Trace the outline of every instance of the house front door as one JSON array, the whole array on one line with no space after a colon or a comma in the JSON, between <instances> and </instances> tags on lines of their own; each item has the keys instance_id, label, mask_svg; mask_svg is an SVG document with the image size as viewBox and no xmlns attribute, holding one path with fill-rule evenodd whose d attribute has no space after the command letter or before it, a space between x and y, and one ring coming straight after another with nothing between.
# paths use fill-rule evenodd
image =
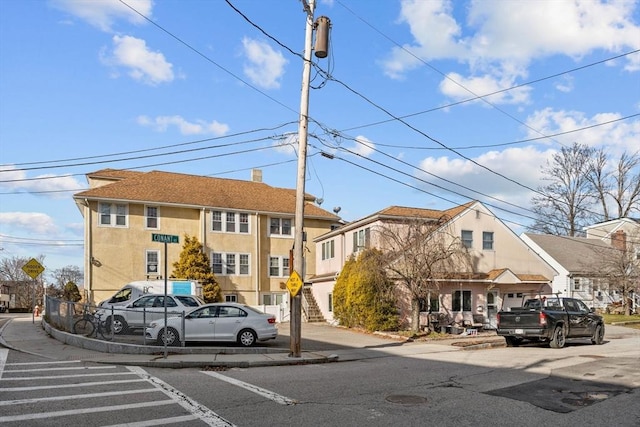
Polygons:
<instances>
[{"instance_id":1,"label":"house front door","mask_svg":"<svg viewBox=\"0 0 640 427\"><path fill-rule=\"evenodd\" d=\"M493 328L497 328L497 314L499 310L498 297L500 293L496 290L489 290L486 295L487 307L487 318L489 325Z\"/></svg>"}]
</instances>

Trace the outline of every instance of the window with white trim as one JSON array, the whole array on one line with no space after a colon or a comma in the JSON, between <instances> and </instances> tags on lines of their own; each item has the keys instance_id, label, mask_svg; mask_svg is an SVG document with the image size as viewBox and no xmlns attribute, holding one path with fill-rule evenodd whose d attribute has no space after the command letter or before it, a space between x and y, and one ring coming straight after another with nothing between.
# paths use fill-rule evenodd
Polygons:
<instances>
[{"instance_id":1,"label":"window with white trim","mask_svg":"<svg viewBox=\"0 0 640 427\"><path fill-rule=\"evenodd\" d=\"M492 232L483 232L483 250L493 250L494 248L494 233Z\"/></svg>"},{"instance_id":2,"label":"window with white trim","mask_svg":"<svg viewBox=\"0 0 640 427\"><path fill-rule=\"evenodd\" d=\"M146 275L159 275L160 250L147 250L145 254L146 266Z\"/></svg>"},{"instance_id":3,"label":"window with white trim","mask_svg":"<svg viewBox=\"0 0 640 427\"><path fill-rule=\"evenodd\" d=\"M358 252L370 246L370 228L366 228L360 230L353 233L353 253Z\"/></svg>"},{"instance_id":4,"label":"window with white trim","mask_svg":"<svg viewBox=\"0 0 640 427\"><path fill-rule=\"evenodd\" d=\"M239 274L242 275L248 275L249 273L249 254L239 254Z\"/></svg>"},{"instance_id":5,"label":"window with white trim","mask_svg":"<svg viewBox=\"0 0 640 427\"><path fill-rule=\"evenodd\" d=\"M119 204L99 203L99 226L124 227L128 226L128 204Z\"/></svg>"},{"instance_id":6,"label":"window with white trim","mask_svg":"<svg viewBox=\"0 0 640 427\"><path fill-rule=\"evenodd\" d=\"M242 233L249 233L249 215L246 213L240 213L239 216L239 232Z\"/></svg>"},{"instance_id":7,"label":"window with white trim","mask_svg":"<svg viewBox=\"0 0 640 427\"><path fill-rule=\"evenodd\" d=\"M270 218L270 235L292 236L292 219L288 218Z\"/></svg>"},{"instance_id":8,"label":"window with white trim","mask_svg":"<svg viewBox=\"0 0 640 427\"><path fill-rule=\"evenodd\" d=\"M145 206L145 227L148 229L159 229L159 208L155 206Z\"/></svg>"},{"instance_id":9,"label":"window with white trim","mask_svg":"<svg viewBox=\"0 0 640 427\"><path fill-rule=\"evenodd\" d=\"M215 231L222 231L222 212L218 211L213 211L211 212L212 222L212 230Z\"/></svg>"},{"instance_id":10,"label":"window with white trim","mask_svg":"<svg viewBox=\"0 0 640 427\"><path fill-rule=\"evenodd\" d=\"M221 275L248 275L250 270L249 259L249 254L211 252L211 267L214 274Z\"/></svg>"},{"instance_id":11,"label":"window with white trim","mask_svg":"<svg viewBox=\"0 0 640 427\"><path fill-rule=\"evenodd\" d=\"M462 230L461 233L461 237L462 243L465 248L472 248L473 244L473 231L469 230Z\"/></svg>"},{"instance_id":12,"label":"window with white trim","mask_svg":"<svg viewBox=\"0 0 640 427\"><path fill-rule=\"evenodd\" d=\"M262 295L262 299L263 305L279 305L284 303L285 302L285 298L287 294L283 293L271 293L269 294L264 294Z\"/></svg>"},{"instance_id":13,"label":"window with white trim","mask_svg":"<svg viewBox=\"0 0 640 427\"><path fill-rule=\"evenodd\" d=\"M322 244L322 260L334 258L335 254L334 253L334 248L335 244L333 239L325 243L324 241Z\"/></svg>"},{"instance_id":14,"label":"window with white trim","mask_svg":"<svg viewBox=\"0 0 640 427\"><path fill-rule=\"evenodd\" d=\"M269 276L274 277L288 277L290 273L289 272L289 258L280 256L270 256L269 259Z\"/></svg>"},{"instance_id":15,"label":"window with white trim","mask_svg":"<svg viewBox=\"0 0 640 427\"><path fill-rule=\"evenodd\" d=\"M249 214L245 213L215 211L211 211L211 230L215 231L231 233L241 233L245 234L249 233Z\"/></svg>"},{"instance_id":16,"label":"window with white trim","mask_svg":"<svg viewBox=\"0 0 640 427\"><path fill-rule=\"evenodd\" d=\"M233 294L229 294L225 295L225 302L233 302L233 303L237 302L237 295Z\"/></svg>"},{"instance_id":17,"label":"window with white trim","mask_svg":"<svg viewBox=\"0 0 640 427\"><path fill-rule=\"evenodd\" d=\"M228 232L235 232L236 230L236 214L232 212L227 212L226 215L226 225L225 230Z\"/></svg>"}]
</instances>

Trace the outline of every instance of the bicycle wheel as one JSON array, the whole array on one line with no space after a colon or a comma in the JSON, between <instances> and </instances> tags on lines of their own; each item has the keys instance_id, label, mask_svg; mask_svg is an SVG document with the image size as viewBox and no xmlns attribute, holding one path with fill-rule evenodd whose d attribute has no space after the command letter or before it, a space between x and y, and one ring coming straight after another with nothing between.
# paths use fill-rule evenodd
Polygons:
<instances>
[{"instance_id":1,"label":"bicycle wheel","mask_svg":"<svg viewBox=\"0 0 640 427\"><path fill-rule=\"evenodd\" d=\"M74 333L88 337L93 335L95 329L95 325L89 320L84 318L77 321L74 325Z\"/></svg>"},{"instance_id":2,"label":"bicycle wheel","mask_svg":"<svg viewBox=\"0 0 640 427\"><path fill-rule=\"evenodd\" d=\"M110 341L113 339L113 335L107 330L107 326L106 322L101 322L101 323L98 328L98 333L103 340Z\"/></svg>"}]
</instances>

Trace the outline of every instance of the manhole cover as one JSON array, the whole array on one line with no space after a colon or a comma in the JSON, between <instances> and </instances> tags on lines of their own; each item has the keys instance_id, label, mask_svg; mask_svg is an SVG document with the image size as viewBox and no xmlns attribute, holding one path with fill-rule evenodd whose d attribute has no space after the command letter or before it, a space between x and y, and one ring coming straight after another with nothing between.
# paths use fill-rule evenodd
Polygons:
<instances>
[{"instance_id":1,"label":"manhole cover","mask_svg":"<svg viewBox=\"0 0 640 427\"><path fill-rule=\"evenodd\" d=\"M420 396L408 395L391 395L386 398L388 402L406 405L416 405L423 404L427 402L426 398Z\"/></svg>"}]
</instances>

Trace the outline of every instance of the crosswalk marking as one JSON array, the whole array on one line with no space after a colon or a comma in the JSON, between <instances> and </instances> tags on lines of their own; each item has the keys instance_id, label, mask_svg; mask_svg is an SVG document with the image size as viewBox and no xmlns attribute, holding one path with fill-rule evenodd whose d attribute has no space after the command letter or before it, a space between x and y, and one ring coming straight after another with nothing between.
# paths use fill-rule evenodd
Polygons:
<instances>
[{"instance_id":1,"label":"crosswalk marking","mask_svg":"<svg viewBox=\"0 0 640 427\"><path fill-rule=\"evenodd\" d=\"M113 425L103 427L147 427L177 423L195 420L197 417L193 415L184 415L186 416L181 416L151 420L145 420L145 421Z\"/></svg>"},{"instance_id":2,"label":"crosswalk marking","mask_svg":"<svg viewBox=\"0 0 640 427\"><path fill-rule=\"evenodd\" d=\"M220 427L230 427L234 425L205 406L200 404L183 393L156 377L150 376L143 368L131 366L127 368L158 387L175 402L191 413L197 416L201 420L211 426Z\"/></svg>"},{"instance_id":3,"label":"crosswalk marking","mask_svg":"<svg viewBox=\"0 0 640 427\"><path fill-rule=\"evenodd\" d=\"M2 391L30 391L51 389L62 388L71 388L84 387L104 385L121 384L140 382L144 382L144 379L138 378L139 379L123 380L119 380L99 382L90 382L86 383L54 385L38 386L24 387L4 388L0 389Z\"/></svg>"},{"instance_id":4,"label":"crosswalk marking","mask_svg":"<svg viewBox=\"0 0 640 427\"><path fill-rule=\"evenodd\" d=\"M0 423L7 422L23 421L58 417L93 413L113 411L120 411L166 405L175 404L174 400L164 400L160 401L141 402L130 404L108 406L84 408L77 408L68 410L37 413L32 413L10 416L4 416L0 417Z\"/></svg>"},{"instance_id":5,"label":"crosswalk marking","mask_svg":"<svg viewBox=\"0 0 640 427\"><path fill-rule=\"evenodd\" d=\"M157 388L149 388L147 389L121 390L109 392L94 393L74 395L68 395L47 397L24 399L20 399L4 401L0 401L0 406L4 406L39 403L53 401L60 401L101 397L118 396L136 394L159 392Z\"/></svg>"},{"instance_id":6,"label":"crosswalk marking","mask_svg":"<svg viewBox=\"0 0 640 427\"><path fill-rule=\"evenodd\" d=\"M132 372L112 372L108 373L83 374L73 375L65 375L64 377L65 379L74 378L83 378L94 377L111 376L132 375ZM61 376L52 376L30 377L8 377L0 379L3 382L7 381L28 380L43 380L61 378ZM7 371L10 372L16 372L14 371Z\"/></svg>"},{"instance_id":7,"label":"crosswalk marking","mask_svg":"<svg viewBox=\"0 0 640 427\"><path fill-rule=\"evenodd\" d=\"M203 373L210 376L235 385L237 386L253 392L282 405L293 405L297 404L297 401L278 394L273 392L251 384L226 376L220 374L215 372L209 371L200 371Z\"/></svg>"}]
</instances>

